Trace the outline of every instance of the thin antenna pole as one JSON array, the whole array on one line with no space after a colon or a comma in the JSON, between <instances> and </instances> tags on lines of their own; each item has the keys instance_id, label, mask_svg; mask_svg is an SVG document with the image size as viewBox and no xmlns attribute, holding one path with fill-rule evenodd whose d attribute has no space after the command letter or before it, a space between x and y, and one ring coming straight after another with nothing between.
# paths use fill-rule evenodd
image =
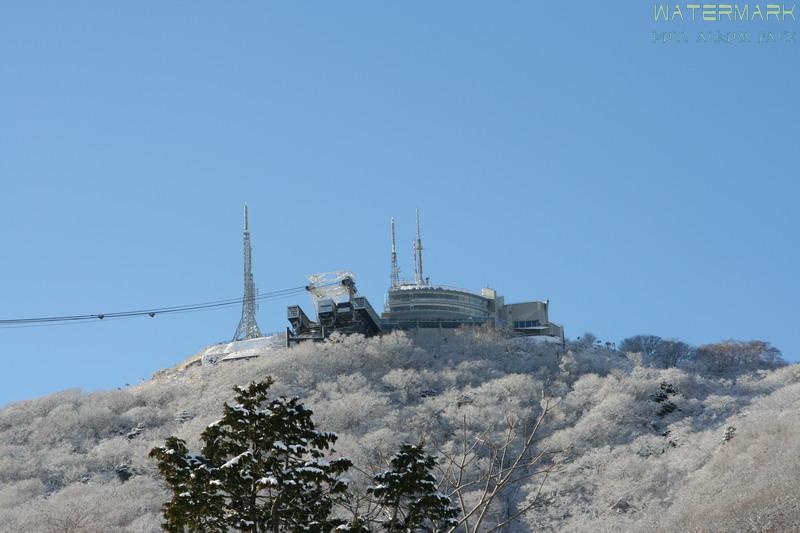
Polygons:
<instances>
[{"instance_id":1,"label":"thin antenna pole","mask_svg":"<svg viewBox=\"0 0 800 533\"><path fill-rule=\"evenodd\" d=\"M425 284L425 280L423 270L423 258L422 254L423 248L421 236L420 210L416 209L417 233L417 238L414 244L415 275L415 284L420 285Z\"/></svg>"},{"instance_id":2,"label":"thin antenna pole","mask_svg":"<svg viewBox=\"0 0 800 533\"><path fill-rule=\"evenodd\" d=\"M397 258L396 243L396 233L395 220L393 216L391 220L392 248L391 249L391 286L394 287L398 286L400 284L399 277L399 270Z\"/></svg>"}]
</instances>

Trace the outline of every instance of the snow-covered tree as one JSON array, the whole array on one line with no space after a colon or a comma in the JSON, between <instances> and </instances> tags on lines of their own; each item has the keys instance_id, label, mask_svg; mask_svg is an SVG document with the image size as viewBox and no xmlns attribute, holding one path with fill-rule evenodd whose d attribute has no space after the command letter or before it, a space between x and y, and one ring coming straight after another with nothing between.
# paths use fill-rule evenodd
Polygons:
<instances>
[{"instance_id":1,"label":"snow-covered tree","mask_svg":"<svg viewBox=\"0 0 800 533\"><path fill-rule=\"evenodd\" d=\"M465 416L460 432L460 442L452 441L448 447L438 449L444 458L440 468L445 492L458 502L459 511L456 526L447 530L474 533L482 531L497 531L512 525L536 506L543 486L549 475L560 468L561 459L554 459L565 450L538 448L539 430L554 407L549 398L542 398L539 416L530 420L523 420L510 414L506 416L505 428L498 439L492 437L492 428L488 427L476 433L470 431L470 424ZM528 500L517 505L512 504L509 492L523 483L533 485ZM505 516L491 516L497 503L504 498L507 502ZM493 526L487 529L486 522L493 522Z\"/></svg>"},{"instance_id":2,"label":"snow-covered tree","mask_svg":"<svg viewBox=\"0 0 800 533\"><path fill-rule=\"evenodd\" d=\"M619 348L621 352L641 353L646 360L651 360L656 352L659 345L662 341L661 337L654 335L635 335L635 336L624 339L620 342Z\"/></svg>"},{"instance_id":3,"label":"snow-covered tree","mask_svg":"<svg viewBox=\"0 0 800 533\"><path fill-rule=\"evenodd\" d=\"M436 459L426 453L421 446L404 444L396 455L390 460L390 469L374 476L376 484L368 489L378 507L379 517L376 521L381 529L390 532L433 532L449 530L457 525L457 511L449 499L437 490L437 483L432 471L436 465Z\"/></svg>"},{"instance_id":4,"label":"snow-covered tree","mask_svg":"<svg viewBox=\"0 0 800 533\"><path fill-rule=\"evenodd\" d=\"M746 371L765 368L773 369L785 365L781 352L768 342L756 340L750 341L727 340L722 342L703 345L696 350L696 365L700 368L714 372L723 372L731 370L739 370Z\"/></svg>"},{"instance_id":5,"label":"snow-covered tree","mask_svg":"<svg viewBox=\"0 0 800 533\"><path fill-rule=\"evenodd\" d=\"M638 335L622 340L619 348L623 353L634 354L641 354L643 361L646 365L658 368L667 368L676 367L690 358L694 350L691 346L681 341L673 339L665 339L655 335Z\"/></svg>"},{"instance_id":6,"label":"snow-covered tree","mask_svg":"<svg viewBox=\"0 0 800 533\"><path fill-rule=\"evenodd\" d=\"M225 503L222 494L218 492L216 480L212 477L213 467L206 458L191 452L186 448L185 442L175 437L169 437L163 447L156 447L149 454L158 461L158 469L172 491L172 498L163 508L164 522L163 526L166 531L173 532L194 531L223 532L227 531L225 516Z\"/></svg>"},{"instance_id":7,"label":"snow-covered tree","mask_svg":"<svg viewBox=\"0 0 800 533\"><path fill-rule=\"evenodd\" d=\"M346 482L339 477L352 465L348 459L324 460L337 439L336 434L316 431L310 411L296 398L270 398L269 393L273 380L269 378L260 382L252 382L247 388L237 387L235 401L224 405L223 419L209 425L201 436L204 445L201 454L190 454L180 439L170 438L164 447L154 449L150 454L158 460L159 468L173 492L173 498L164 506L165 528L169 531L226 531L230 528L252 532L306 531L315 532L329 531L343 522L330 517L334 497L346 491Z\"/></svg>"}]
</instances>

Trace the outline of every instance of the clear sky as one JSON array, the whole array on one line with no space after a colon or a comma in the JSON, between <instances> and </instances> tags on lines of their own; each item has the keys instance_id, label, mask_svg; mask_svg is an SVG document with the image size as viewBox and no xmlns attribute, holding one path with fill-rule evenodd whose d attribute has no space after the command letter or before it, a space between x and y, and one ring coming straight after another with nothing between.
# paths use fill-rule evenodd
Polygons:
<instances>
[{"instance_id":1,"label":"clear sky","mask_svg":"<svg viewBox=\"0 0 800 533\"><path fill-rule=\"evenodd\" d=\"M0 15L0 318L103 312L208 301L241 296L241 209L250 205L255 281L262 292L303 285L307 274L341 268L354 270L362 293L380 308L389 278L389 216L397 217L402 269L410 275L414 208L422 209L427 272L432 281L475 289L490 284L510 301L550 298L552 320L564 324L569 338L590 330L605 342L644 332L676 337L695 344L730 338L770 340L791 360L798 360L798 152L800 43L696 43L695 31L721 29L724 23L654 23L651 2L414 1L4 2ZM69 388L108 389L136 382L235 332L239 309L42 328L0 329L0 404ZM284 329L286 304L310 304L305 296L261 305L258 318L263 331ZM757 41L762 28L797 31L797 23L737 23ZM652 30L688 31L688 43L652 43Z\"/></svg>"}]
</instances>

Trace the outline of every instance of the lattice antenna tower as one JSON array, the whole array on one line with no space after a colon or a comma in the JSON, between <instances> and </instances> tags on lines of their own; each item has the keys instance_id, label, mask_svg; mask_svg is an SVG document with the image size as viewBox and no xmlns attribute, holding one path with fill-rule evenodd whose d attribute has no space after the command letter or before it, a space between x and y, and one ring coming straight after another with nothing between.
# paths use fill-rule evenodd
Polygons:
<instances>
[{"instance_id":1,"label":"lattice antenna tower","mask_svg":"<svg viewBox=\"0 0 800 533\"><path fill-rule=\"evenodd\" d=\"M418 208L416 211L417 233L417 238L414 242L413 248L414 252L415 274L415 281L416 285L422 285L427 283L427 281L424 277L423 268L423 247L421 239L420 218L420 212Z\"/></svg>"},{"instance_id":2,"label":"lattice antenna tower","mask_svg":"<svg viewBox=\"0 0 800 533\"><path fill-rule=\"evenodd\" d=\"M256 290L252 272L251 247L248 220L248 209L245 203L244 211L243 249L244 257L244 292L241 318L233 339L235 341L243 340L261 337L261 333L256 321Z\"/></svg>"},{"instance_id":3,"label":"lattice antenna tower","mask_svg":"<svg viewBox=\"0 0 800 533\"><path fill-rule=\"evenodd\" d=\"M396 287L400 285L400 272L398 264L396 242L396 229L394 216L391 220L392 247L391 248L391 287Z\"/></svg>"}]
</instances>

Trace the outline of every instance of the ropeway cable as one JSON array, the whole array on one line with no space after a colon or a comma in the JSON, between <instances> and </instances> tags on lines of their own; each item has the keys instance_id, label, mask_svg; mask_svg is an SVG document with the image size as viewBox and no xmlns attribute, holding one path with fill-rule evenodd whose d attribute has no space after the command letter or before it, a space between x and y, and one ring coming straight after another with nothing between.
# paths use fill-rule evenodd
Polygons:
<instances>
[{"instance_id":1,"label":"ropeway cable","mask_svg":"<svg viewBox=\"0 0 800 533\"><path fill-rule=\"evenodd\" d=\"M241 305L245 301L244 297L175 306L151 308L116 312L37 317L29 318L0 319L0 329L8 328L51 325L102 320L113 320L148 316L153 318L157 315L175 314L196 311L202 311ZM305 286L300 286L259 294L253 300L257 302L275 300L303 293L307 290ZM320 286L322 287L334 285L335 283Z\"/></svg>"},{"instance_id":2,"label":"ropeway cable","mask_svg":"<svg viewBox=\"0 0 800 533\"><path fill-rule=\"evenodd\" d=\"M226 308L241 305L245 298L223 300L198 304L117 312L80 315L74 315L0 320L0 329L4 328L34 326L61 325L101 320L114 320L149 316L166 315ZM253 299L257 302L275 300L305 292L303 287L293 290L286 290L260 295Z\"/></svg>"}]
</instances>

